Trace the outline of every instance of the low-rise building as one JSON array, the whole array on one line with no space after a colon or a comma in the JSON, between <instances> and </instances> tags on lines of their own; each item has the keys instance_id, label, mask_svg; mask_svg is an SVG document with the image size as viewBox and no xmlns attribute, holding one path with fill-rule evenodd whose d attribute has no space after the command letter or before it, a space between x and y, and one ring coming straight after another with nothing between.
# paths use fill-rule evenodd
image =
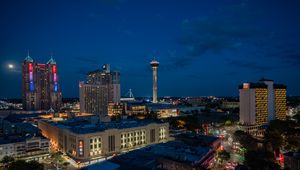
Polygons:
<instances>
[{"instance_id":1,"label":"low-rise building","mask_svg":"<svg viewBox=\"0 0 300 170\"><path fill-rule=\"evenodd\" d=\"M46 138L41 136L37 137L35 136L31 137L31 136L24 137L16 136L5 136L7 137L2 137L0 140L0 159L1 159L6 156L11 156L15 158L16 159L20 159L28 161L32 160L36 160L36 161L48 158L49 156L50 149L49 140Z\"/></svg>"},{"instance_id":2,"label":"low-rise building","mask_svg":"<svg viewBox=\"0 0 300 170\"><path fill-rule=\"evenodd\" d=\"M147 109L146 105L142 102L132 101L133 102L129 102L125 103L125 110L126 114L130 116L133 115L143 115L147 114Z\"/></svg>"},{"instance_id":3,"label":"low-rise building","mask_svg":"<svg viewBox=\"0 0 300 170\"><path fill-rule=\"evenodd\" d=\"M265 134L267 127L267 125L251 125L253 126L249 125L241 125L240 128L243 132L244 131L249 134L256 137L263 137Z\"/></svg>"},{"instance_id":4,"label":"low-rise building","mask_svg":"<svg viewBox=\"0 0 300 170\"><path fill-rule=\"evenodd\" d=\"M123 104L121 103L109 103L108 106L108 112L107 110L108 116L118 116L123 114L123 109L124 111Z\"/></svg>"},{"instance_id":5,"label":"low-rise building","mask_svg":"<svg viewBox=\"0 0 300 170\"><path fill-rule=\"evenodd\" d=\"M224 109L235 109L239 108L239 101L223 101L221 105L221 108Z\"/></svg>"},{"instance_id":6,"label":"low-rise building","mask_svg":"<svg viewBox=\"0 0 300 170\"><path fill-rule=\"evenodd\" d=\"M118 122L104 122L93 124L85 120L71 120L58 122L54 122L49 120L40 120L37 125L41 130L43 135L49 138L53 147L67 154L74 159L83 162L101 158L120 153L121 152L143 147L148 145L167 141L169 138L169 124L167 123L148 121L133 121L125 120Z\"/></svg>"}]
</instances>

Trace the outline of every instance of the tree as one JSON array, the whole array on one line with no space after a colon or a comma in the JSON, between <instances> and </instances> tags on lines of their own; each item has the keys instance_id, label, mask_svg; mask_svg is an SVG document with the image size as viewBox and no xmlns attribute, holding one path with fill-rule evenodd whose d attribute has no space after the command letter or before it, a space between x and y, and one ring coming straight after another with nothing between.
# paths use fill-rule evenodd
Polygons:
<instances>
[{"instance_id":1,"label":"tree","mask_svg":"<svg viewBox=\"0 0 300 170\"><path fill-rule=\"evenodd\" d=\"M67 162L64 162L63 165L66 169L67 167L67 166L71 163Z\"/></svg>"},{"instance_id":2,"label":"tree","mask_svg":"<svg viewBox=\"0 0 300 170\"><path fill-rule=\"evenodd\" d=\"M37 161L33 161L27 162L23 160L18 160L16 161L11 163L11 164L8 169L9 170L43 170L44 168L43 164L38 163Z\"/></svg>"},{"instance_id":3,"label":"tree","mask_svg":"<svg viewBox=\"0 0 300 170\"><path fill-rule=\"evenodd\" d=\"M257 140L252 137L252 136L245 132L240 130L237 130L234 134L234 140L238 141L242 146L248 150L257 150Z\"/></svg>"},{"instance_id":4,"label":"tree","mask_svg":"<svg viewBox=\"0 0 300 170\"><path fill-rule=\"evenodd\" d=\"M157 119L157 112L151 111L150 111L150 113L146 115L146 118L149 119Z\"/></svg>"},{"instance_id":5,"label":"tree","mask_svg":"<svg viewBox=\"0 0 300 170\"><path fill-rule=\"evenodd\" d=\"M55 162L58 163L56 162L61 162L62 160L62 155L63 153L59 151L57 152L53 154L52 153L52 157L53 157Z\"/></svg>"},{"instance_id":6,"label":"tree","mask_svg":"<svg viewBox=\"0 0 300 170\"><path fill-rule=\"evenodd\" d=\"M9 156L4 156L2 160L1 159L1 163L6 164L16 161L15 160L13 157Z\"/></svg>"},{"instance_id":7,"label":"tree","mask_svg":"<svg viewBox=\"0 0 300 170\"><path fill-rule=\"evenodd\" d=\"M43 170L44 168L43 164L38 163L40 162L35 161L31 161L27 163L28 170L34 170L32 169L37 170Z\"/></svg>"},{"instance_id":8,"label":"tree","mask_svg":"<svg viewBox=\"0 0 300 170\"><path fill-rule=\"evenodd\" d=\"M278 131L280 130L267 130L266 135L265 133L265 138L266 142L272 143L271 144L273 149L276 150L280 149L281 145L282 147L283 142L283 138L280 132Z\"/></svg>"},{"instance_id":9,"label":"tree","mask_svg":"<svg viewBox=\"0 0 300 170\"><path fill-rule=\"evenodd\" d=\"M274 154L270 152L267 152L260 150L256 151L247 151L245 155L245 160L244 164L248 166L252 169L270 170L279 170L281 169L279 165L275 163L274 162Z\"/></svg>"},{"instance_id":10,"label":"tree","mask_svg":"<svg viewBox=\"0 0 300 170\"><path fill-rule=\"evenodd\" d=\"M219 152L218 153L218 157L223 161L228 161L230 158L230 153L224 150L223 150Z\"/></svg>"},{"instance_id":11,"label":"tree","mask_svg":"<svg viewBox=\"0 0 300 170\"><path fill-rule=\"evenodd\" d=\"M232 121L228 120L225 122L225 126L231 126L232 125Z\"/></svg>"}]
</instances>

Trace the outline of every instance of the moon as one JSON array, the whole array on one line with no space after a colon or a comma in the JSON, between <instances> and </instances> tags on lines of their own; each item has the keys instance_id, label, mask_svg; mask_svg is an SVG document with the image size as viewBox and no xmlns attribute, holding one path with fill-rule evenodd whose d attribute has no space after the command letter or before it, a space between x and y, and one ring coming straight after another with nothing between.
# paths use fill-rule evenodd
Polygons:
<instances>
[{"instance_id":1,"label":"moon","mask_svg":"<svg viewBox=\"0 0 300 170\"><path fill-rule=\"evenodd\" d=\"M12 64L8 64L8 68L11 69L15 68L14 67L14 65Z\"/></svg>"}]
</instances>

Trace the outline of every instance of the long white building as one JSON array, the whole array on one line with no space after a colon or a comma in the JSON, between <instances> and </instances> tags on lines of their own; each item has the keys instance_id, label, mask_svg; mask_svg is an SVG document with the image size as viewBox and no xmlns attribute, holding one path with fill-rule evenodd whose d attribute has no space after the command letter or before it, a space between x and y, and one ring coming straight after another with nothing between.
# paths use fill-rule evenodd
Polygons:
<instances>
[{"instance_id":1,"label":"long white building","mask_svg":"<svg viewBox=\"0 0 300 170\"><path fill-rule=\"evenodd\" d=\"M94 160L137 148L140 148L148 145L167 141L169 138L169 124L167 123L143 121L130 121L126 120L119 122L110 122L94 124L90 124L88 121L80 120L71 120L59 122L54 122L47 120L40 120L37 125L41 130L43 135L50 139L51 144L54 148L67 154L74 159L82 162Z\"/></svg>"}]
</instances>

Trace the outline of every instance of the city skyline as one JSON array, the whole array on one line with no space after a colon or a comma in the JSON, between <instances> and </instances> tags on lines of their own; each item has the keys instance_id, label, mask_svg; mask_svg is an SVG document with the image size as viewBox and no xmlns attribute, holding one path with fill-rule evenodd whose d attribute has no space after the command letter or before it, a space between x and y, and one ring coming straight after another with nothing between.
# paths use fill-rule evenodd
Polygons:
<instances>
[{"instance_id":1,"label":"city skyline","mask_svg":"<svg viewBox=\"0 0 300 170\"><path fill-rule=\"evenodd\" d=\"M71 3L55 1L37 2L21 2L15 3L2 1L0 7L0 22L5 23L0 29L1 40L0 53L0 78L1 98L22 98L22 88L21 63L27 55L27 51L38 62L44 63L52 56L57 62L60 69L60 80L61 90L64 97L79 97L78 82L84 80L88 71L101 68L101 64L108 63L121 73L121 95L126 94L128 90L132 89L135 96L152 97L152 73L148 63L155 57L160 63L158 71L158 96L238 96L237 86L243 82L254 82L263 77L273 79L288 86L287 95L300 95L300 80L296 78L299 72L300 51L299 34L300 23L298 19L300 2L292 1L288 4L278 1L267 2L255 1L232 1L225 3L220 1L200 2L195 1L185 2L176 2L166 1L158 5L154 2L126 0L102 0L85 2L78 1ZM136 11L140 14L135 16L132 11Z\"/></svg>"}]
</instances>

